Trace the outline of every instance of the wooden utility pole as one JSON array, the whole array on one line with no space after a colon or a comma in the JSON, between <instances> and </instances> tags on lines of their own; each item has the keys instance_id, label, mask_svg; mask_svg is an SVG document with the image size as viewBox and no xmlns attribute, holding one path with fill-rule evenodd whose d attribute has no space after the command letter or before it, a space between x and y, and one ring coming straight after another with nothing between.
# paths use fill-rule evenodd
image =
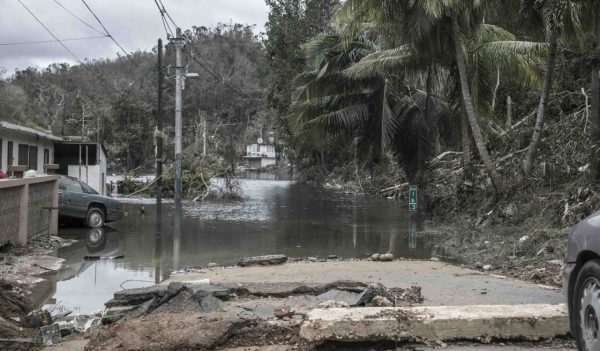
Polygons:
<instances>
[{"instance_id":1,"label":"wooden utility pole","mask_svg":"<svg viewBox=\"0 0 600 351\"><path fill-rule=\"evenodd\" d=\"M157 204L160 204L162 200L162 189L163 183L162 179L163 141L163 85L164 77L162 60L163 48L161 39L158 39L157 67L158 69L157 100L157 122L156 145L156 171L157 185L156 200Z\"/></svg>"}]
</instances>

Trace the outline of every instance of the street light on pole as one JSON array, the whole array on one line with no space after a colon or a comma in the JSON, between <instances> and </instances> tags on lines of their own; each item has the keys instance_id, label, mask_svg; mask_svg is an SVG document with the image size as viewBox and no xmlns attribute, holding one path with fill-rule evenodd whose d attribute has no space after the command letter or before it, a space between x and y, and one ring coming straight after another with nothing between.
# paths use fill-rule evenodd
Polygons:
<instances>
[{"instance_id":1,"label":"street light on pole","mask_svg":"<svg viewBox=\"0 0 600 351\"><path fill-rule=\"evenodd\" d=\"M182 187L182 127L183 123L182 118L182 92L185 88L185 78L196 78L200 76L196 73L183 73L184 66L183 63L183 48L185 40L182 36L181 29L177 28L175 37L170 39L175 45L175 73L176 77L175 112L175 199L176 201L181 199Z\"/></svg>"},{"instance_id":2,"label":"street light on pole","mask_svg":"<svg viewBox=\"0 0 600 351\"><path fill-rule=\"evenodd\" d=\"M182 59L183 39L181 35L181 29L177 27L175 38L170 39L175 43L176 57L175 69L176 75L175 113L175 199L180 201L181 197L182 183L181 179L182 175L182 97L182 93L184 81L184 78L182 74L183 66Z\"/></svg>"}]
</instances>

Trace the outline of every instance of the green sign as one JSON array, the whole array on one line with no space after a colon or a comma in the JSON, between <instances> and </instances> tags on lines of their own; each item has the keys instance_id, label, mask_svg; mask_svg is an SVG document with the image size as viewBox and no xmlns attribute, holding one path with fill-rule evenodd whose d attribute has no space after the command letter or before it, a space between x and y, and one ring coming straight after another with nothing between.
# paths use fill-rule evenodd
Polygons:
<instances>
[{"instance_id":1,"label":"green sign","mask_svg":"<svg viewBox=\"0 0 600 351\"><path fill-rule=\"evenodd\" d=\"M409 187L409 212L416 212L417 210L417 186L413 186L415 185Z\"/></svg>"}]
</instances>

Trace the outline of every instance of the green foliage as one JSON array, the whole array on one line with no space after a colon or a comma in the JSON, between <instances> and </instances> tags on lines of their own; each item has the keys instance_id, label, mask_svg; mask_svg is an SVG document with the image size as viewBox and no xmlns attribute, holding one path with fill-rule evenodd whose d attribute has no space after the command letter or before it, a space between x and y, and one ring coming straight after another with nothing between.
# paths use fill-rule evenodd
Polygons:
<instances>
[{"instance_id":1,"label":"green foliage","mask_svg":"<svg viewBox=\"0 0 600 351\"><path fill-rule=\"evenodd\" d=\"M157 56L155 49L150 52L136 52L131 56L140 68L136 68L126 57L92 60L73 66L58 62L42 69L28 68L0 81L0 119L52 130L54 134L80 137L95 142L99 135L109 151L109 158L114 164L113 173L139 168L146 171L151 169L155 161L153 142L153 134L156 123ZM184 148L190 150L184 154L191 159L183 161L193 163L198 151L198 115L201 110L208 123L208 148L211 153L229 143L229 134L233 135L231 144L237 155L248 141L243 137L256 138L253 133L246 133L247 127L270 129L274 119L262 102L269 74L269 68L262 41L255 33L252 25L220 24L213 28L195 27L184 32L187 39L185 51L197 58L200 64L188 57L188 71L199 73L199 79L188 79L184 93ZM163 61L167 75L165 82L163 123L167 136L165 144L165 164L172 162L174 153L172 142L174 119L174 82L171 71L167 73L166 67L174 64L174 48L166 44Z\"/></svg>"},{"instance_id":2,"label":"green foliage","mask_svg":"<svg viewBox=\"0 0 600 351\"><path fill-rule=\"evenodd\" d=\"M271 70L271 81L267 93L267 104L281 113L286 113L291 102L292 81L297 74L301 72L304 66L304 57L301 50L301 46L312 37L326 31L334 8L337 4L338 0L265 0L270 9L269 18L266 27L266 35L265 46Z\"/></svg>"}]
</instances>

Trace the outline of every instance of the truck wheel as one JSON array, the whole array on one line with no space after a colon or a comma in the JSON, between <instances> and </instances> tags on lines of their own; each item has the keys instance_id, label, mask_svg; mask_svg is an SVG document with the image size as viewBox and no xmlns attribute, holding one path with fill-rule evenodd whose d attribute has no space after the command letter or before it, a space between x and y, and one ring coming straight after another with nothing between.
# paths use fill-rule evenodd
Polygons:
<instances>
[{"instance_id":1,"label":"truck wheel","mask_svg":"<svg viewBox=\"0 0 600 351\"><path fill-rule=\"evenodd\" d=\"M105 217L104 212L100 209L96 207L91 207L88 211L85 222L88 227L91 228L100 228L104 226L105 221Z\"/></svg>"},{"instance_id":2,"label":"truck wheel","mask_svg":"<svg viewBox=\"0 0 600 351\"><path fill-rule=\"evenodd\" d=\"M575 337L577 341L578 350L596 350L600 349L600 324L599 320L600 316L600 260L591 260L585 263L578 275L573 296L574 300L574 305L573 312L575 315L573 319L577 321L575 324Z\"/></svg>"}]
</instances>

